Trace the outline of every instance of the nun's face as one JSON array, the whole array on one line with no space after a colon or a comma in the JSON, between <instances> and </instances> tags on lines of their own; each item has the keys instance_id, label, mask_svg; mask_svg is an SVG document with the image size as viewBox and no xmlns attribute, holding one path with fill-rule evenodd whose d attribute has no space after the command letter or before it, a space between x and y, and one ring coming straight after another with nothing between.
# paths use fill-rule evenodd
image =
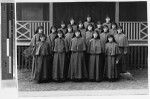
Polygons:
<instances>
[{"instance_id":1,"label":"nun's face","mask_svg":"<svg viewBox=\"0 0 150 99\"><path fill-rule=\"evenodd\" d=\"M59 38L62 37L62 33L58 33L58 36Z\"/></svg>"},{"instance_id":2,"label":"nun's face","mask_svg":"<svg viewBox=\"0 0 150 99\"><path fill-rule=\"evenodd\" d=\"M98 34L96 33L94 33L93 36L95 38L97 38Z\"/></svg>"},{"instance_id":3,"label":"nun's face","mask_svg":"<svg viewBox=\"0 0 150 99\"><path fill-rule=\"evenodd\" d=\"M52 28L52 32L55 32L57 30L54 28Z\"/></svg>"},{"instance_id":4,"label":"nun's face","mask_svg":"<svg viewBox=\"0 0 150 99\"><path fill-rule=\"evenodd\" d=\"M75 36L78 37L80 36L80 32L78 30L76 33L75 31Z\"/></svg>"},{"instance_id":5,"label":"nun's face","mask_svg":"<svg viewBox=\"0 0 150 99\"><path fill-rule=\"evenodd\" d=\"M74 24L74 20L72 20L74 19L70 20L71 25Z\"/></svg>"},{"instance_id":6,"label":"nun's face","mask_svg":"<svg viewBox=\"0 0 150 99\"><path fill-rule=\"evenodd\" d=\"M98 23L97 28L101 28L101 24L99 24Z\"/></svg>"},{"instance_id":7,"label":"nun's face","mask_svg":"<svg viewBox=\"0 0 150 99\"><path fill-rule=\"evenodd\" d=\"M38 31L38 33L42 33L43 31L43 29L41 27Z\"/></svg>"},{"instance_id":8,"label":"nun's face","mask_svg":"<svg viewBox=\"0 0 150 99\"><path fill-rule=\"evenodd\" d=\"M65 24L61 24L61 27L64 28L65 26Z\"/></svg>"},{"instance_id":9,"label":"nun's face","mask_svg":"<svg viewBox=\"0 0 150 99\"><path fill-rule=\"evenodd\" d=\"M72 30L72 28L68 28L68 32L71 32Z\"/></svg>"},{"instance_id":10,"label":"nun's face","mask_svg":"<svg viewBox=\"0 0 150 99\"><path fill-rule=\"evenodd\" d=\"M115 29L116 27L117 26L113 24L112 27L112 29Z\"/></svg>"},{"instance_id":11,"label":"nun's face","mask_svg":"<svg viewBox=\"0 0 150 99\"><path fill-rule=\"evenodd\" d=\"M45 37L40 37L41 42L42 41L45 41Z\"/></svg>"},{"instance_id":12,"label":"nun's face","mask_svg":"<svg viewBox=\"0 0 150 99\"><path fill-rule=\"evenodd\" d=\"M87 17L87 21L90 22L91 21L91 17Z\"/></svg>"},{"instance_id":13,"label":"nun's face","mask_svg":"<svg viewBox=\"0 0 150 99\"><path fill-rule=\"evenodd\" d=\"M107 23L110 22L110 18L106 18L106 21Z\"/></svg>"},{"instance_id":14,"label":"nun's face","mask_svg":"<svg viewBox=\"0 0 150 99\"><path fill-rule=\"evenodd\" d=\"M108 39L109 42L112 42L113 40L112 36L111 38L110 36Z\"/></svg>"},{"instance_id":15,"label":"nun's face","mask_svg":"<svg viewBox=\"0 0 150 99\"><path fill-rule=\"evenodd\" d=\"M122 33L122 29L119 29L117 30L118 34Z\"/></svg>"},{"instance_id":16,"label":"nun's face","mask_svg":"<svg viewBox=\"0 0 150 99\"><path fill-rule=\"evenodd\" d=\"M80 23L79 26L79 28L82 28L83 26L84 25Z\"/></svg>"},{"instance_id":17,"label":"nun's face","mask_svg":"<svg viewBox=\"0 0 150 99\"><path fill-rule=\"evenodd\" d=\"M106 27L102 29L105 31L103 32L107 32L108 30L108 28Z\"/></svg>"},{"instance_id":18,"label":"nun's face","mask_svg":"<svg viewBox=\"0 0 150 99\"><path fill-rule=\"evenodd\" d=\"M92 30L92 26L88 26L88 29L89 31Z\"/></svg>"}]
</instances>

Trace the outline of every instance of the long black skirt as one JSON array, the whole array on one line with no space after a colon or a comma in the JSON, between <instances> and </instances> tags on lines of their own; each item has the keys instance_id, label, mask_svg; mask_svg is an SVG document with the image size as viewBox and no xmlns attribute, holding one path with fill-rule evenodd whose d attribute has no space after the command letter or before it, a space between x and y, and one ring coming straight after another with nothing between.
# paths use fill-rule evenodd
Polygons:
<instances>
[{"instance_id":1,"label":"long black skirt","mask_svg":"<svg viewBox=\"0 0 150 99\"><path fill-rule=\"evenodd\" d=\"M120 72L119 71L118 64L116 64L116 58L117 57L108 55L106 58L105 63L104 72L104 76L108 79L118 79L119 78L119 74Z\"/></svg>"},{"instance_id":2,"label":"long black skirt","mask_svg":"<svg viewBox=\"0 0 150 99\"><path fill-rule=\"evenodd\" d=\"M52 76L53 80L57 81L61 80L65 80L65 76L66 70L65 72L66 68L66 62L65 64L66 60L66 56L65 53L54 53L53 63L53 67Z\"/></svg>"},{"instance_id":3,"label":"long black skirt","mask_svg":"<svg viewBox=\"0 0 150 99\"><path fill-rule=\"evenodd\" d=\"M104 68L102 58L103 58L101 54L91 54L89 60L89 64L88 69L89 67L89 73L88 71L89 75L89 80L100 81L102 81L103 77L103 66Z\"/></svg>"},{"instance_id":4,"label":"long black skirt","mask_svg":"<svg viewBox=\"0 0 150 99\"><path fill-rule=\"evenodd\" d=\"M52 65L51 64L51 60L50 56L36 56L35 60L36 64L35 69L35 76L34 80L35 80L40 83L41 82L47 81L51 80L51 71Z\"/></svg>"},{"instance_id":5,"label":"long black skirt","mask_svg":"<svg viewBox=\"0 0 150 99\"><path fill-rule=\"evenodd\" d=\"M83 80L87 78L88 76L87 70L85 62L85 59L84 52L72 52L70 62L68 74L68 78L72 80Z\"/></svg>"}]
</instances>

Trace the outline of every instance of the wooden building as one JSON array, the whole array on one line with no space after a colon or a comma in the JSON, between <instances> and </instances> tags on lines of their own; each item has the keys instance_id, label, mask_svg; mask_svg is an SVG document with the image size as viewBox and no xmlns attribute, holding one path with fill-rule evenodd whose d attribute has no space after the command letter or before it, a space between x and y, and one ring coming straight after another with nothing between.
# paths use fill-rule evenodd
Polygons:
<instances>
[{"instance_id":1,"label":"wooden building","mask_svg":"<svg viewBox=\"0 0 150 99\"><path fill-rule=\"evenodd\" d=\"M145 68L147 68L148 64L147 65L148 57L148 36L147 15L147 2L71 2L59 3L53 2L55 3L17 3L16 5L17 19L16 24L17 46L17 64L19 69L26 68L31 68L30 62L26 62L24 57L22 53L29 45L29 43L34 33L38 26L44 26L44 33L48 35L49 34L50 26L55 25L59 28L59 25L62 20L66 22L67 23L69 22L69 18L71 17L75 18L76 23L80 20L85 21L87 15L91 15L94 22L100 21L104 23L106 15L110 16L111 20L116 22L120 25L123 26L123 29L128 38L130 46L129 48L129 52L127 60L128 65L128 69Z\"/></svg>"}]
</instances>

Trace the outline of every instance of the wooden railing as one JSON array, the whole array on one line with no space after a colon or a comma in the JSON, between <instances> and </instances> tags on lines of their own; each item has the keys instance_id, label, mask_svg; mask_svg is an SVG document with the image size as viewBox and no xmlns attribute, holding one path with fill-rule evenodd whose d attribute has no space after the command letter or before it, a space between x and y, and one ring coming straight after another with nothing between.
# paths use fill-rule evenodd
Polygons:
<instances>
[{"instance_id":1,"label":"wooden railing","mask_svg":"<svg viewBox=\"0 0 150 99\"><path fill-rule=\"evenodd\" d=\"M148 53L148 48L147 44L148 38L148 29L147 22L119 22L119 26L120 24L122 26L125 33L129 41L131 41L136 43L132 44L133 43L129 42L130 46L129 49L129 53L127 56L127 64L129 69L134 68L146 68L148 64L147 65ZM36 30L38 26L43 26L44 28L44 32L47 36L49 34L50 28L50 22L48 21L17 21L17 41L17 60L18 68L22 69L23 68L31 68L31 63L32 63L30 58L26 60L22 53L29 45L29 43ZM140 43L143 42L145 43Z\"/></svg>"},{"instance_id":2,"label":"wooden railing","mask_svg":"<svg viewBox=\"0 0 150 99\"><path fill-rule=\"evenodd\" d=\"M16 28L17 32L16 30L17 34L17 41L20 42L29 42L34 34L38 26L43 26L44 28L44 32L47 36L49 34L50 28L50 22L48 21L17 21L17 30ZM129 41L147 41L148 39L148 26L147 22L119 22L119 25L122 26L125 33Z\"/></svg>"},{"instance_id":3,"label":"wooden railing","mask_svg":"<svg viewBox=\"0 0 150 99\"><path fill-rule=\"evenodd\" d=\"M44 34L48 35L50 30L50 22L48 21L17 21L16 27L18 28L16 29L17 35L17 41L20 41L29 42L33 36L38 26L43 26L44 28Z\"/></svg>"},{"instance_id":4,"label":"wooden railing","mask_svg":"<svg viewBox=\"0 0 150 99\"><path fill-rule=\"evenodd\" d=\"M125 33L129 41L147 41L148 39L148 26L147 22L119 22L119 25L122 26Z\"/></svg>"}]
</instances>

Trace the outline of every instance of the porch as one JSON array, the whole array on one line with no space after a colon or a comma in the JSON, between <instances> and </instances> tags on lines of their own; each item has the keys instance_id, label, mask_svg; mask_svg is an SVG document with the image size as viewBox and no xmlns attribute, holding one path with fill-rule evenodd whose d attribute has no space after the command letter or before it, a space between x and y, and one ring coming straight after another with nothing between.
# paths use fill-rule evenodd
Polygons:
<instances>
[{"instance_id":1,"label":"porch","mask_svg":"<svg viewBox=\"0 0 150 99\"><path fill-rule=\"evenodd\" d=\"M127 56L127 61L128 69L145 68L147 68L148 50L148 29L147 22L133 22L126 21L122 22L119 22L119 25L123 26L123 28L124 32L127 37L129 41L129 52ZM19 69L27 68L30 69L31 67L31 61L26 61L26 60L23 54L22 54L25 49L29 46L30 41L36 30L38 26L43 26L44 28L44 34L49 35L50 23L49 21L17 21L16 27L17 37L17 64ZM29 58L28 60L30 60Z\"/></svg>"},{"instance_id":2,"label":"porch","mask_svg":"<svg viewBox=\"0 0 150 99\"><path fill-rule=\"evenodd\" d=\"M16 4L17 12L16 31L17 49L17 61L18 69L28 68L29 70L31 67L31 61L26 61L26 60L22 53L29 45L30 41L36 30L38 26L43 26L44 28L44 33L49 36L50 28L53 25L59 27L61 21L63 20L67 24L70 17L74 17L76 22L80 20L84 21L87 15L89 14L92 16L93 20L95 23L99 20L103 23L106 16L106 14L110 16L112 21L117 23L122 26L126 36L128 37L130 47L129 48L129 52L127 56L127 61L128 69L145 68L147 68L148 54L148 33L147 12L147 7L146 2L72 2L55 3L49 2L51 3L18 3Z\"/></svg>"},{"instance_id":3,"label":"porch","mask_svg":"<svg viewBox=\"0 0 150 99\"><path fill-rule=\"evenodd\" d=\"M112 92L109 93L113 93L113 91L118 91L125 90L129 90L124 92L131 94L137 93L135 91L132 93L130 89L136 90L140 89L139 91L146 95L145 90L147 91L148 85L148 76L147 72L148 64L148 33L147 12L146 2L92 2L88 3L78 2L70 3L72 2L68 2L64 3L32 4L25 4L25 5L18 3L18 10L16 26L17 53L17 65L18 71L19 91L23 92L24 91L55 91L57 90L65 92L65 91L80 90L94 90L101 90L102 93L107 90L106 94L108 95L108 90ZM128 71L132 73L135 79L136 80L129 80L121 79L120 81L112 83L105 81L99 83L95 82L71 82L67 81L62 83L55 83L53 82L40 84L36 84L30 81L31 65L31 57L27 60L22 53L29 45L30 41L36 30L38 26L44 26L44 34L49 35L50 26L55 25L59 28L60 21L64 20L67 25L70 17L74 17L77 22L80 20L85 21L87 14L92 15L93 21L96 22L100 19L103 23L106 15L110 16L113 22L116 22L123 27L124 32L127 37L129 41L129 52L127 56L127 65ZM35 10L39 10L36 14ZM145 91L140 91L143 90Z\"/></svg>"}]
</instances>

